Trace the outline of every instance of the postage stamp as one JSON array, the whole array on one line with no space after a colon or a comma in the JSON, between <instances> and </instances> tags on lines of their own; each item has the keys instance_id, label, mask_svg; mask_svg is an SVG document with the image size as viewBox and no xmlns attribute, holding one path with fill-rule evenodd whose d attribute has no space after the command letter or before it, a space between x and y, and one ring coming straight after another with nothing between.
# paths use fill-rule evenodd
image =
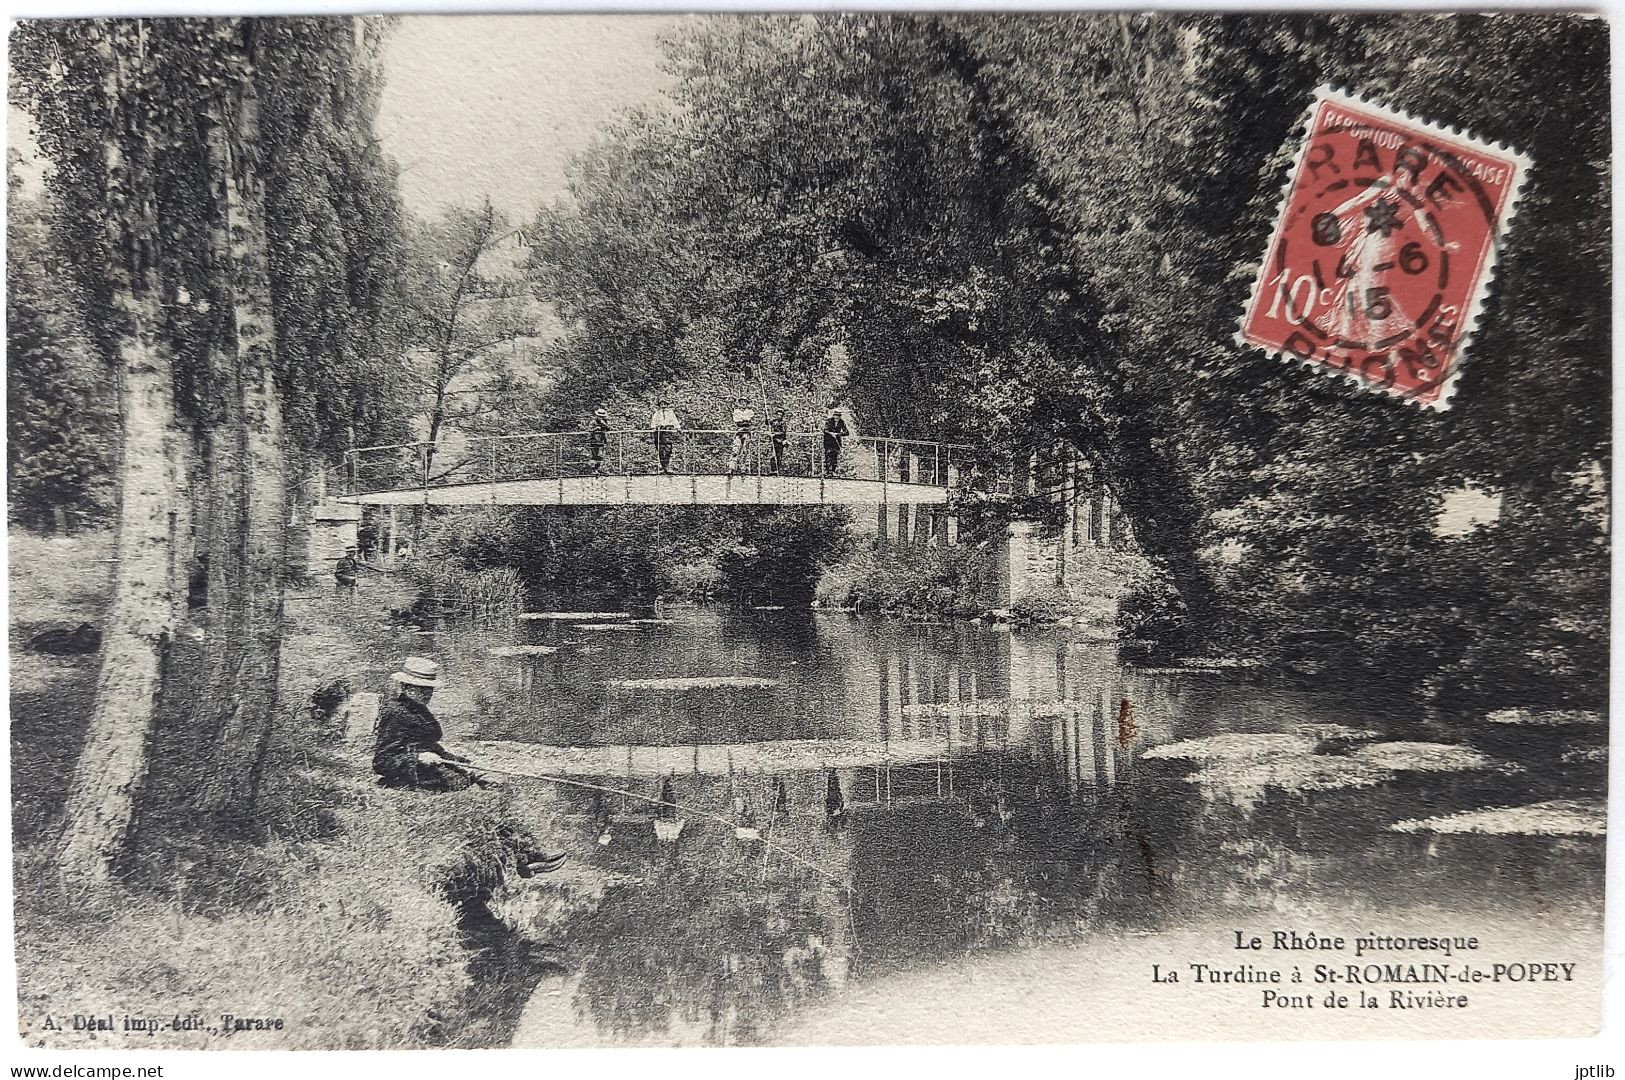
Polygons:
<instances>
[{"instance_id":1,"label":"postage stamp","mask_svg":"<svg viewBox=\"0 0 1625 1080\"><path fill-rule=\"evenodd\" d=\"M1317 93L1271 239L1238 334L1238 342L1351 377L1363 386L1434 408L1446 408L1492 274L1498 245L1510 223L1530 162L1519 153L1323 87Z\"/></svg>"}]
</instances>

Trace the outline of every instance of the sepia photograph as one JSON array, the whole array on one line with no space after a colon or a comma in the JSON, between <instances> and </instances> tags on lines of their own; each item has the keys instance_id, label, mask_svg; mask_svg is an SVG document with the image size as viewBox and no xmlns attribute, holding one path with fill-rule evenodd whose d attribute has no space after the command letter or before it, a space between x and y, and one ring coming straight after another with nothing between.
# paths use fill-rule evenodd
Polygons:
<instances>
[{"instance_id":1,"label":"sepia photograph","mask_svg":"<svg viewBox=\"0 0 1625 1080\"><path fill-rule=\"evenodd\" d=\"M1603 1024L1612 454L1610 22L1597 12L816 11L807 13L142 15L14 20L7 36L6 367L12 914L18 1046L36 1051L561 1049L1588 1038ZM1580 1080L1595 1063L1554 1058L1552 1077Z\"/></svg>"}]
</instances>

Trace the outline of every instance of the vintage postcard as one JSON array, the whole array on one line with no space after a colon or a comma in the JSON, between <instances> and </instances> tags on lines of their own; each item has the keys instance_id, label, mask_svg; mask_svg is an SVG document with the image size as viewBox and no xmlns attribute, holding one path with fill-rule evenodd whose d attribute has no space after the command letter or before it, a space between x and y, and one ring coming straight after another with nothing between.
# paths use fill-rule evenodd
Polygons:
<instances>
[{"instance_id":1,"label":"vintage postcard","mask_svg":"<svg viewBox=\"0 0 1625 1080\"><path fill-rule=\"evenodd\" d=\"M1609 29L1599 16L1554 13L869 13L29 19L9 30L6 370L13 886L19 1046L29 1049L394 1049L1585 1037L1601 1024L1612 477Z\"/></svg>"}]
</instances>

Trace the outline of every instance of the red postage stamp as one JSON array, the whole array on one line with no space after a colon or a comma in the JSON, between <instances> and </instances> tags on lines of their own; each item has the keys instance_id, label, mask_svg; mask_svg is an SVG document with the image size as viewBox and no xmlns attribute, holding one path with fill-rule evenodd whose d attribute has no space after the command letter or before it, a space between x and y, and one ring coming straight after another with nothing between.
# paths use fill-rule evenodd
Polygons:
<instances>
[{"instance_id":1,"label":"red postage stamp","mask_svg":"<svg viewBox=\"0 0 1625 1080\"><path fill-rule=\"evenodd\" d=\"M1324 88L1317 93L1271 240L1238 333L1238 342L1352 377L1363 386L1436 408L1446 407L1492 273L1498 241L1509 223L1530 164L1523 155Z\"/></svg>"}]
</instances>

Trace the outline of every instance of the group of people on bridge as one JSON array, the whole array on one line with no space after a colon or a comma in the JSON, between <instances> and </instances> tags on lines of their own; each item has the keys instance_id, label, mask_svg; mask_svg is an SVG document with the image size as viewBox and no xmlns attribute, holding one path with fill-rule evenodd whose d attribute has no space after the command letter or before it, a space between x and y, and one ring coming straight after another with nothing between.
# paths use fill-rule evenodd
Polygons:
<instances>
[{"instance_id":1,"label":"group of people on bridge","mask_svg":"<svg viewBox=\"0 0 1625 1080\"><path fill-rule=\"evenodd\" d=\"M747 398L739 397L730 413L732 439L727 466L728 472L740 472L747 468L757 447L757 414ZM649 421L660 471L668 474L673 472L673 456L684 428L682 420L667 397L657 399ZM819 462L821 475L835 475L838 471L844 441L854 433L846 421L841 402L830 401L822 427L822 452ZM786 407L776 406L769 415L766 428L767 446L766 471L772 476L786 473L786 457L791 434ZM607 450L612 429L607 409L599 407L588 421L588 446L592 470L596 474L604 474Z\"/></svg>"}]
</instances>

